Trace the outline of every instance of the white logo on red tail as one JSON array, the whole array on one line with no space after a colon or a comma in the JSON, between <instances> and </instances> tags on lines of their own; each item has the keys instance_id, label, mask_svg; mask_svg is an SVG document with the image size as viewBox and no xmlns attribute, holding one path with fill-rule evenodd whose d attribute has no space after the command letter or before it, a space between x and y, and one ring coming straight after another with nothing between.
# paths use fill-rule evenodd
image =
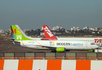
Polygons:
<instances>
[{"instance_id":1,"label":"white logo on red tail","mask_svg":"<svg viewBox=\"0 0 102 70\"><path fill-rule=\"evenodd\" d=\"M44 29L51 38L53 35L50 30L46 27Z\"/></svg>"}]
</instances>

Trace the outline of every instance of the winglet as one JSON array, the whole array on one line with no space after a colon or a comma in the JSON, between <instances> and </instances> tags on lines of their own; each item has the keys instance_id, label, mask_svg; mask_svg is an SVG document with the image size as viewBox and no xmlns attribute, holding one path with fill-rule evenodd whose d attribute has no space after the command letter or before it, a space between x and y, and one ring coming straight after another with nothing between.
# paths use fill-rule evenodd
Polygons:
<instances>
[{"instance_id":1,"label":"winglet","mask_svg":"<svg viewBox=\"0 0 102 70\"><path fill-rule=\"evenodd\" d=\"M41 39L44 40L50 40L48 39L53 40L57 40L56 36L54 35L52 31L51 31L47 25L43 25L44 35L45 33L45 38Z\"/></svg>"}]
</instances>

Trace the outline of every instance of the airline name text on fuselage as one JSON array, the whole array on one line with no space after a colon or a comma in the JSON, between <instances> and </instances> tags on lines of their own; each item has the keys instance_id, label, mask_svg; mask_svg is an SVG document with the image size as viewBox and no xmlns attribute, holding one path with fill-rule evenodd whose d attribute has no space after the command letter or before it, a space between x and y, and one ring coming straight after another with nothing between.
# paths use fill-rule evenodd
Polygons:
<instances>
[{"instance_id":1,"label":"airline name text on fuselage","mask_svg":"<svg viewBox=\"0 0 102 70\"><path fill-rule=\"evenodd\" d=\"M57 45L62 46L69 46L71 44L69 43L57 43Z\"/></svg>"},{"instance_id":2,"label":"airline name text on fuselage","mask_svg":"<svg viewBox=\"0 0 102 70\"><path fill-rule=\"evenodd\" d=\"M102 39L94 39L95 43L102 43Z\"/></svg>"},{"instance_id":3,"label":"airline name text on fuselage","mask_svg":"<svg viewBox=\"0 0 102 70\"><path fill-rule=\"evenodd\" d=\"M83 43L71 43L71 46L83 46Z\"/></svg>"}]
</instances>

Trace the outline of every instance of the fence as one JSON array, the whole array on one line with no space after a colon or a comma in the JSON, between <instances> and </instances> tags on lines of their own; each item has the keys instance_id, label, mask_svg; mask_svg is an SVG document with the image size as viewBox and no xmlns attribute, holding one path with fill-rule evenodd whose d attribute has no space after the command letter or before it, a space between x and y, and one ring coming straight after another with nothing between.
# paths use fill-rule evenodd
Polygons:
<instances>
[{"instance_id":1,"label":"fence","mask_svg":"<svg viewBox=\"0 0 102 70\"><path fill-rule=\"evenodd\" d=\"M0 59L62 59L75 60L102 60L102 53L90 53L86 52L80 53L82 52L70 53L57 53L59 52L53 53L48 53L42 52L44 53L33 52L35 53L0 53Z\"/></svg>"}]
</instances>

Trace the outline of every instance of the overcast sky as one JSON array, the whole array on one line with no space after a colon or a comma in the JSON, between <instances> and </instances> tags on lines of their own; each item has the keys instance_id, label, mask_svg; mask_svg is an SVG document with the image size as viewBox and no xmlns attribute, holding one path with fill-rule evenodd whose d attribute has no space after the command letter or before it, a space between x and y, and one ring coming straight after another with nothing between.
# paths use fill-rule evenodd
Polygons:
<instances>
[{"instance_id":1,"label":"overcast sky","mask_svg":"<svg viewBox=\"0 0 102 70\"><path fill-rule=\"evenodd\" d=\"M37 29L42 27L42 25L47 25L51 27L51 28L55 26L59 26L65 28L65 29L69 29L74 26L82 28L86 26L91 27L102 27L102 0L0 0L0 29L9 29L10 27L10 25L14 25L16 24L20 26L22 30L23 29Z\"/></svg>"}]
</instances>

